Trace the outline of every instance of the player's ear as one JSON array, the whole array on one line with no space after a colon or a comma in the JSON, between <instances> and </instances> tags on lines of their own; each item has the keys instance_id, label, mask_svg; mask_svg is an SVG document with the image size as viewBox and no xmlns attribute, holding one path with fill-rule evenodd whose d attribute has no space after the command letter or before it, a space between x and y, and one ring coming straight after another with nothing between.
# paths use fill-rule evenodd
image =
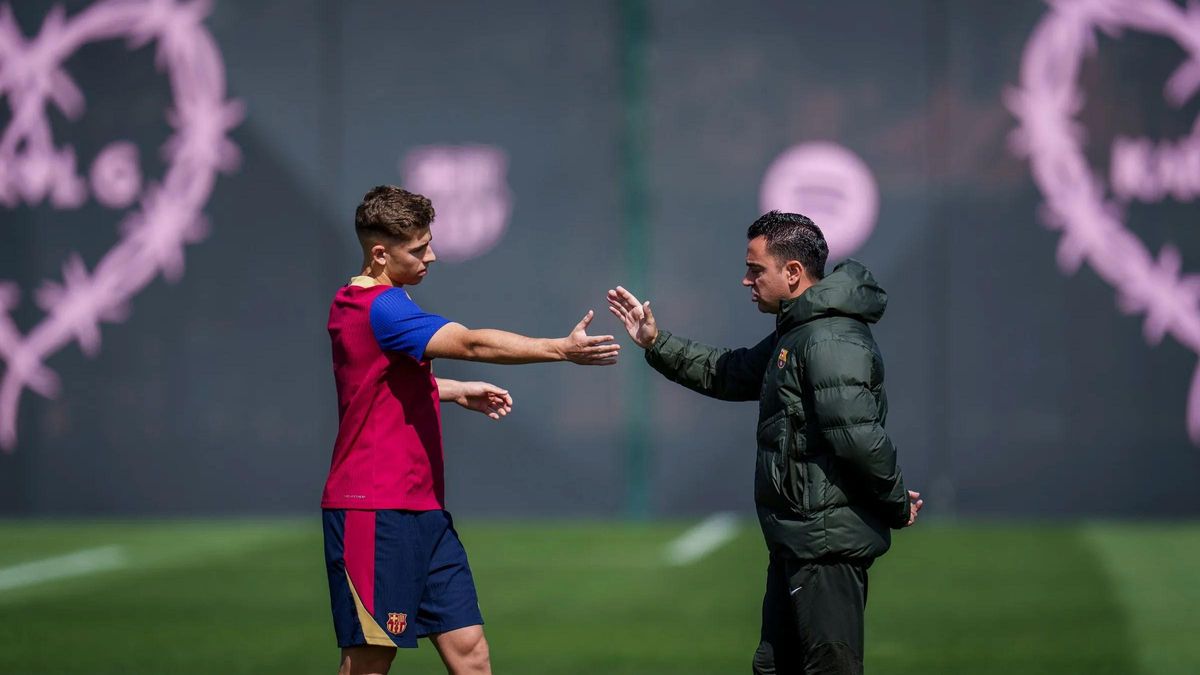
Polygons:
<instances>
[{"instance_id":1,"label":"player's ear","mask_svg":"<svg viewBox=\"0 0 1200 675\"><path fill-rule=\"evenodd\" d=\"M371 260L380 265L386 265L386 246L377 243L372 246L370 250L370 254Z\"/></svg>"}]
</instances>

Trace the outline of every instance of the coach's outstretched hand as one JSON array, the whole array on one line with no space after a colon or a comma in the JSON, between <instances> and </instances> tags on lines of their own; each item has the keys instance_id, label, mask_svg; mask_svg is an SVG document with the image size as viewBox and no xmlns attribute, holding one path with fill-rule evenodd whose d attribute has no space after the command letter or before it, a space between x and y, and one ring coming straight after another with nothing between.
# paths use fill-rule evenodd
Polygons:
<instances>
[{"instance_id":1,"label":"coach's outstretched hand","mask_svg":"<svg viewBox=\"0 0 1200 675\"><path fill-rule=\"evenodd\" d=\"M654 343L658 336L658 329L648 300L643 304L631 293L619 285L617 288L607 292L610 312L622 322L630 336L642 349L649 349Z\"/></svg>"},{"instance_id":2,"label":"coach's outstretched hand","mask_svg":"<svg viewBox=\"0 0 1200 675\"><path fill-rule=\"evenodd\" d=\"M615 343L613 335L595 336L589 336L586 331L594 317L594 311L590 310L585 316L575 327L568 337L561 339L561 353L566 360L581 365L611 365L616 364L621 345Z\"/></svg>"}]
</instances>

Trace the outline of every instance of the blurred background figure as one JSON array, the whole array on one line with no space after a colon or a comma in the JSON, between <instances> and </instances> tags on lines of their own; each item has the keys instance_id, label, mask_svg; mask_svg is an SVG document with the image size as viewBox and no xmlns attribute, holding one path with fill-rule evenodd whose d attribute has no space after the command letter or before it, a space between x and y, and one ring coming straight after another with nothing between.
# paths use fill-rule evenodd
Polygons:
<instances>
[{"instance_id":1,"label":"blurred background figure","mask_svg":"<svg viewBox=\"0 0 1200 675\"><path fill-rule=\"evenodd\" d=\"M557 334L619 282L654 300L659 322L715 344L752 344L762 337L740 287L746 226L770 209L809 214L828 236L831 266L850 255L864 262L889 294L888 318L874 331L888 365L889 425L906 477L930 502L924 521L872 569L890 579L869 595L866 670L882 672L1194 673L1200 666L1192 573L1200 546L1200 387L1195 376L1200 345L1200 232L1194 226L1200 183L1198 24L1175 0L747 2L620 0L545 4L85 0L7 3L0 10L0 524L0 672L123 672L146 665L175 672L331 671L316 509L338 422L325 325L330 295L359 270L349 216L369 185L398 184L430 196L438 213L439 281L421 292L422 309L531 334ZM745 673L756 642L766 552L752 520L754 404L727 405L690 395L629 359L601 373L536 365L502 374L517 404L502 426L462 415L445 425L449 509L477 524L464 529L501 673ZM488 365L446 363L439 378L497 380Z\"/></svg>"}]
</instances>

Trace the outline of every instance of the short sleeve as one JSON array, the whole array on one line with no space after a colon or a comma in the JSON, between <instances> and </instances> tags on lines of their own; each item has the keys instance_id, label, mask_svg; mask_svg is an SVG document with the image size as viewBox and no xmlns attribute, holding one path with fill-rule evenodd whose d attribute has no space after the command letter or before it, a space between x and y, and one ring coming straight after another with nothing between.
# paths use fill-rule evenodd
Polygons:
<instances>
[{"instance_id":1,"label":"short sleeve","mask_svg":"<svg viewBox=\"0 0 1200 675\"><path fill-rule=\"evenodd\" d=\"M402 288L392 288L383 292L373 301L370 311L370 322L373 333L381 349L387 352L397 352L405 354L418 361L423 360L426 348L433 335L451 321L440 316L423 312Z\"/></svg>"}]
</instances>

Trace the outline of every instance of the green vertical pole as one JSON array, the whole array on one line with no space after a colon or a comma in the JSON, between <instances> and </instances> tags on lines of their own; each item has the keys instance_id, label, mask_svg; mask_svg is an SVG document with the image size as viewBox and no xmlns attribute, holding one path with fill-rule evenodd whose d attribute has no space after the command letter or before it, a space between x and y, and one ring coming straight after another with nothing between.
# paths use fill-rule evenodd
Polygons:
<instances>
[{"instance_id":1,"label":"green vertical pole","mask_svg":"<svg viewBox=\"0 0 1200 675\"><path fill-rule=\"evenodd\" d=\"M646 52L648 14L645 0L617 0L619 6L620 32L620 76L622 91L622 117L620 147L623 206L623 232L625 243L625 286L645 299L650 295L648 265L650 243L649 238L646 152L649 140L646 98ZM626 363L625 417L627 428L627 517L644 520L650 513L649 497L651 454L650 422L651 408L649 373L643 363Z\"/></svg>"}]
</instances>

